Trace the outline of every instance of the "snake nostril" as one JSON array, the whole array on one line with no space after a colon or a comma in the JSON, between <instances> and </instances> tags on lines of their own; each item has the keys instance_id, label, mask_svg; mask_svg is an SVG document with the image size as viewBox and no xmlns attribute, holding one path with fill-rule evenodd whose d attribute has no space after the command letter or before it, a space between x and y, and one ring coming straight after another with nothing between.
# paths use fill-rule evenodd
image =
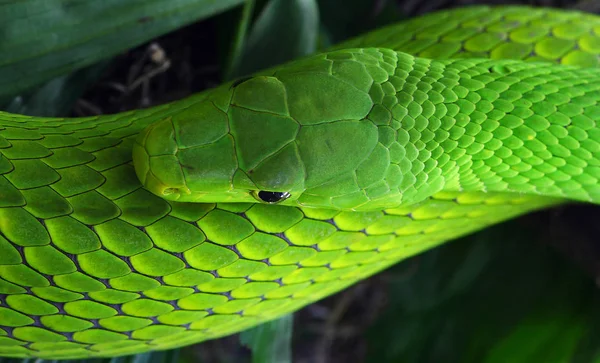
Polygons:
<instances>
[{"instance_id":1,"label":"snake nostril","mask_svg":"<svg viewBox=\"0 0 600 363\"><path fill-rule=\"evenodd\" d=\"M178 192L177 188L167 188L163 190L163 195L168 196L166 195L171 195Z\"/></svg>"}]
</instances>

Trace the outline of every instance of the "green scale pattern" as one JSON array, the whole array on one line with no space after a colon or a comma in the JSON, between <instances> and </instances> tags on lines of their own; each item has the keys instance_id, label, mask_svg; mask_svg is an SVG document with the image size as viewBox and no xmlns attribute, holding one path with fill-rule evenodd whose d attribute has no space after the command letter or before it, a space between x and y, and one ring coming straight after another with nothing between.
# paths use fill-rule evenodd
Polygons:
<instances>
[{"instance_id":1,"label":"green scale pattern","mask_svg":"<svg viewBox=\"0 0 600 363\"><path fill-rule=\"evenodd\" d=\"M397 262L443 242L532 210L553 205L562 200L524 194L442 191L418 203L384 211L353 212L328 209L308 209L257 204L207 204L166 201L141 187L131 161L131 148L137 134L149 124L190 108L207 97L204 93L173 104L118 115L84 119L42 119L1 113L0 122L0 355L55 359L123 355L155 349L168 349L230 334L295 310L354 283ZM430 29L426 35L434 38L429 49L445 42L448 33L462 33L461 45L487 34L505 34L502 45L523 44L505 35L538 24L543 28L552 19L545 36L527 38L533 46L547 39L559 39L561 27L577 25L587 30L569 36L573 46L554 60L579 50L598 59L599 49L583 48L583 44L600 44L600 19L576 13L518 8L473 8L446 12L411 21L401 27L421 22ZM555 114L570 120L572 128L546 129L557 150L565 143L600 141L597 131L582 115L591 110L560 108L560 103ZM445 137L463 145L475 155L486 154L476 150L479 134L508 135L507 129L522 133L522 123L489 128L483 119L472 117L480 122L473 126L465 125L465 134ZM461 187L474 189L481 184L479 175L489 174L491 179L509 185L521 181L505 171L473 159L471 166L477 173L460 173ZM563 158L568 164L557 161L556 169L543 172L579 175L571 168L589 168L599 157L574 153ZM395 86L392 79L371 90L388 112L394 113ZM518 160L538 157L542 150L515 145ZM402 129L409 137L427 137L416 121L413 128L397 128L390 126L399 136ZM405 30L391 37L394 27L378 31L387 34L387 39L371 46L396 45L387 41L407 36ZM564 94L563 90L531 83L533 98L542 88L549 94ZM465 35L468 24L491 23L486 31ZM390 119L385 109L372 110L374 123ZM465 106L471 116L487 103L471 99L477 106ZM594 185L593 177L574 179L581 186ZM379 139L394 143L391 130L379 134ZM412 163L425 171L427 161ZM483 60L472 69L486 69ZM592 188L580 199L585 199L597 190ZM597 153L597 143L585 146ZM427 114L426 106L413 119ZM536 168L516 170L520 175ZM584 97L588 97L597 91L590 88ZM517 166L524 164L506 155ZM432 26L435 18L446 19ZM543 66L538 76L545 79ZM441 116L439 130L445 128ZM509 134L502 142L512 142Z\"/></svg>"},{"instance_id":2,"label":"green scale pattern","mask_svg":"<svg viewBox=\"0 0 600 363\"><path fill-rule=\"evenodd\" d=\"M167 118L142 133L143 158L133 159L144 163L140 179L158 195L167 188L192 191L190 200L182 191L174 200L191 201L197 189L203 196L208 188L193 188L196 181L209 180L211 175L221 175L223 189L211 188L216 192L234 190L236 196L248 190L279 190L268 181L281 182L278 165L283 165L289 175L307 175L300 179L305 189L283 186L295 196L280 204L351 210L377 210L420 201L440 191L494 191L528 193L600 203L599 132L595 123L600 116L600 68L582 68L540 63L527 63L509 60L461 59L434 61L383 48L360 48L338 50L305 59L245 81L235 86L225 85L204 101L192 106L182 114ZM214 123L216 131L208 133L205 125ZM315 105L318 112L308 112L306 104ZM257 145L257 130L266 139ZM250 194L240 201L255 200ZM239 174L249 181L240 182Z\"/></svg>"}]
</instances>

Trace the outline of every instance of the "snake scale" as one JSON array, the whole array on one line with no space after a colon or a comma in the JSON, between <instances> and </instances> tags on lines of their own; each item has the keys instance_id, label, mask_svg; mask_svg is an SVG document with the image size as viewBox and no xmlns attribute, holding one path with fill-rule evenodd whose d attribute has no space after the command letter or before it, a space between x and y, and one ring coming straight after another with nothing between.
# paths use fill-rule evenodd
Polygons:
<instances>
[{"instance_id":1,"label":"snake scale","mask_svg":"<svg viewBox=\"0 0 600 363\"><path fill-rule=\"evenodd\" d=\"M115 356L177 347L231 334L291 312L342 289L397 262L452 239L524 213L568 201L600 202L600 18L586 13L542 8L477 6L432 13L371 32L332 49L169 104L119 114L84 118L38 118L0 112L0 356L56 358Z\"/></svg>"}]
</instances>

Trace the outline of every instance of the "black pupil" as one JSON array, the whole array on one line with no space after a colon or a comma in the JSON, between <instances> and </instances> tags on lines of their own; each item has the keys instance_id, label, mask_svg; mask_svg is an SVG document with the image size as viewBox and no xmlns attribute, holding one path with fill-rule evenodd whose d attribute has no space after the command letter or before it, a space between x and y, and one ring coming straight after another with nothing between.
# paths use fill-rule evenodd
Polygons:
<instances>
[{"instance_id":1,"label":"black pupil","mask_svg":"<svg viewBox=\"0 0 600 363\"><path fill-rule=\"evenodd\" d=\"M288 193L280 192L259 191L258 195L261 200L267 203L275 203L285 199L290 195Z\"/></svg>"}]
</instances>

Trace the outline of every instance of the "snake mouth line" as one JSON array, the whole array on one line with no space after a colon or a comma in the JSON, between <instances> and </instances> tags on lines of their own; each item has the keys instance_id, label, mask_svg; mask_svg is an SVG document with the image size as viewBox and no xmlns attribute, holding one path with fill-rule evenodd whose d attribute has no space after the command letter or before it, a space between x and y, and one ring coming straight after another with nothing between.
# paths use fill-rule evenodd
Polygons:
<instances>
[{"instance_id":1,"label":"snake mouth line","mask_svg":"<svg viewBox=\"0 0 600 363\"><path fill-rule=\"evenodd\" d=\"M173 187L162 185L156 189L157 194L170 200L176 201L180 199L182 195L190 195L192 194L189 188L185 187Z\"/></svg>"}]
</instances>

